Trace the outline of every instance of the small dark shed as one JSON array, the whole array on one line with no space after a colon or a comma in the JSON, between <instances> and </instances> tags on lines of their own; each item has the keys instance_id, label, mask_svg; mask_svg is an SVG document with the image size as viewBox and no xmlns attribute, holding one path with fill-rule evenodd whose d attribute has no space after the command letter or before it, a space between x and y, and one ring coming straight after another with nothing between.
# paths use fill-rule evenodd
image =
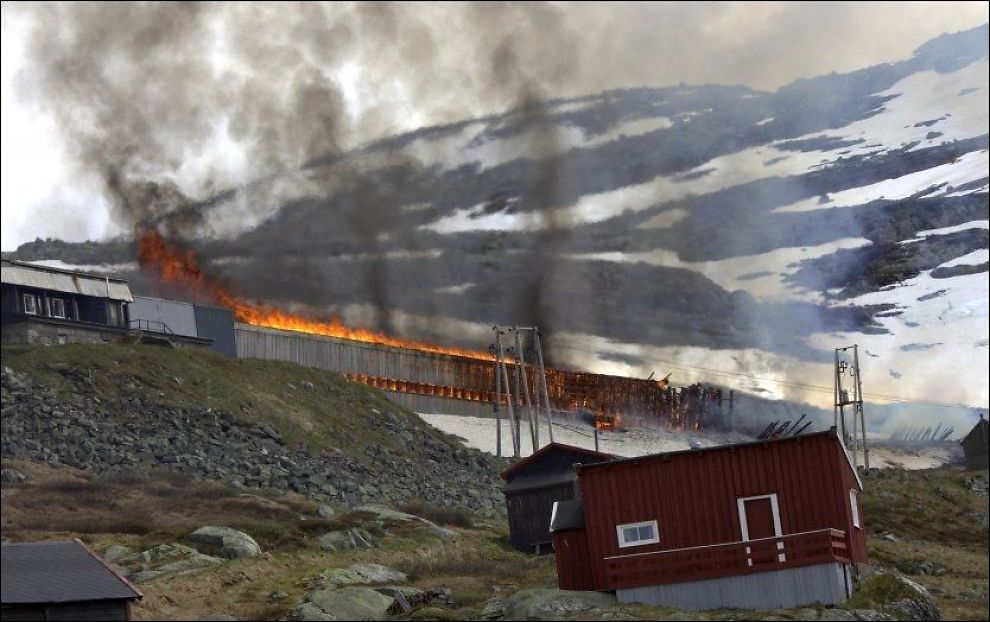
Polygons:
<instances>
[{"instance_id":1,"label":"small dark shed","mask_svg":"<svg viewBox=\"0 0 990 622\"><path fill-rule=\"evenodd\" d=\"M131 620L131 602L142 597L141 592L113 570L79 539L69 541L10 544L2 546L2 604L0 616L4 621L25 620Z\"/></svg>"},{"instance_id":2,"label":"small dark shed","mask_svg":"<svg viewBox=\"0 0 990 622\"><path fill-rule=\"evenodd\" d=\"M550 532L551 515L555 502L574 499L575 464L594 464L614 459L611 455L568 445L551 443L530 456L516 463L503 471L501 476L507 482L504 488L510 529L510 540L513 547L521 551L541 553L552 551L553 538Z\"/></svg>"},{"instance_id":3,"label":"small dark shed","mask_svg":"<svg viewBox=\"0 0 990 622\"><path fill-rule=\"evenodd\" d=\"M967 468L972 469L988 469L988 422L981 414L979 420L972 430L964 437L960 443L963 448Z\"/></svg>"}]
</instances>

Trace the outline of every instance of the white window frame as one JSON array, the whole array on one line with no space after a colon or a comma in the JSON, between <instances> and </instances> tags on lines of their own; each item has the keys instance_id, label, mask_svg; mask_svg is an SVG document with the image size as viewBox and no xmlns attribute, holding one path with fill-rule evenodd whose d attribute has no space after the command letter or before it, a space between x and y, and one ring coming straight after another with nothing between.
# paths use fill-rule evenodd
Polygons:
<instances>
[{"instance_id":1,"label":"white window frame","mask_svg":"<svg viewBox=\"0 0 990 622\"><path fill-rule=\"evenodd\" d=\"M65 300L58 298L51 298L51 313L52 317L62 319L67 319ZM61 305L61 312L59 313L56 308Z\"/></svg>"},{"instance_id":2,"label":"white window frame","mask_svg":"<svg viewBox=\"0 0 990 622\"><path fill-rule=\"evenodd\" d=\"M657 520L645 521L623 524L616 526L618 545L621 548L626 548L659 543L660 539L658 524ZM627 542L624 535L624 529L644 527L649 526L653 527L654 538L646 540L638 540Z\"/></svg>"},{"instance_id":3,"label":"white window frame","mask_svg":"<svg viewBox=\"0 0 990 622\"><path fill-rule=\"evenodd\" d=\"M37 297L33 294L25 293L22 296L23 305L25 314L34 315L39 315L39 306ZM30 310L29 307L29 301L30 303Z\"/></svg>"},{"instance_id":4,"label":"white window frame","mask_svg":"<svg viewBox=\"0 0 990 622\"><path fill-rule=\"evenodd\" d=\"M849 489L849 496L852 515L852 523L855 528L862 529L858 504L858 492L854 489Z\"/></svg>"}]
</instances>

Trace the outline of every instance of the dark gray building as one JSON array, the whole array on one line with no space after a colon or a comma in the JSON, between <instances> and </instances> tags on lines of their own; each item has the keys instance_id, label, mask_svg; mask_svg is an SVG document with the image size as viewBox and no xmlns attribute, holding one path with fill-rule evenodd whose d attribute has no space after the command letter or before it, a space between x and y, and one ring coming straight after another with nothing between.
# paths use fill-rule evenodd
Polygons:
<instances>
[{"instance_id":1,"label":"dark gray building","mask_svg":"<svg viewBox=\"0 0 990 622\"><path fill-rule=\"evenodd\" d=\"M35 343L44 344L75 343L96 343L116 340L125 335L128 327L127 305L134 300L128 285L123 280L57 268L7 260L3 260L0 269L0 278L2 298L2 342L7 343Z\"/></svg>"},{"instance_id":2,"label":"dark gray building","mask_svg":"<svg viewBox=\"0 0 990 622\"><path fill-rule=\"evenodd\" d=\"M554 504L574 499L575 464L592 464L613 460L611 455L568 445L551 443L530 456L505 469L500 476L507 482L504 488L510 531L510 542L514 548L526 552L546 553L553 550L553 538L550 529Z\"/></svg>"},{"instance_id":3,"label":"dark gray building","mask_svg":"<svg viewBox=\"0 0 990 622\"><path fill-rule=\"evenodd\" d=\"M988 469L988 426L988 422L981 414L978 422L970 432L964 437L960 443L963 448L967 468L972 469Z\"/></svg>"},{"instance_id":4,"label":"dark gray building","mask_svg":"<svg viewBox=\"0 0 990 622\"><path fill-rule=\"evenodd\" d=\"M236 356L233 314L229 309L185 302L176 300L156 298L144 296L134 296L134 300L129 306L129 322L132 329L139 329L147 334L159 334L180 345L198 345L213 349L232 357Z\"/></svg>"},{"instance_id":5,"label":"dark gray building","mask_svg":"<svg viewBox=\"0 0 990 622\"><path fill-rule=\"evenodd\" d=\"M9 544L0 547L2 564L2 602L0 616L4 621L51 620L131 620L131 602L143 597L141 592L129 582L114 571L86 545L77 539L70 541Z\"/></svg>"}]
</instances>

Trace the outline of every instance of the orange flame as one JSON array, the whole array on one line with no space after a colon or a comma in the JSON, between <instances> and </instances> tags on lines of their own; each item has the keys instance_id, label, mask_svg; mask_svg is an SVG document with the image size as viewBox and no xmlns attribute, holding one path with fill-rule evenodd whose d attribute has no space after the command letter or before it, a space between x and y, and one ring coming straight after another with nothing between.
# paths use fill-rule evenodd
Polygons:
<instances>
[{"instance_id":1,"label":"orange flame","mask_svg":"<svg viewBox=\"0 0 990 622\"><path fill-rule=\"evenodd\" d=\"M143 268L152 270L160 281L185 287L198 295L205 295L217 303L232 310L236 321L259 326L302 332L363 342L492 361L492 355L486 352L441 346L429 343L401 339L365 329L345 327L338 318L334 317L328 322L282 311L263 304L245 301L220 282L207 276L200 268L193 252L182 248L168 241L156 230L148 230L139 237L139 263Z\"/></svg>"}]
</instances>

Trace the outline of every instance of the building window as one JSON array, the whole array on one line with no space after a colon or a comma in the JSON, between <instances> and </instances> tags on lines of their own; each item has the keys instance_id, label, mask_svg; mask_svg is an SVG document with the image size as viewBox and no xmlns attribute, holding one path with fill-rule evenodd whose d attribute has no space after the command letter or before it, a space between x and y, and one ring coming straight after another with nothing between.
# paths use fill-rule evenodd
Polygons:
<instances>
[{"instance_id":1,"label":"building window","mask_svg":"<svg viewBox=\"0 0 990 622\"><path fill-rule=\"evenodd\" d=\"M113 326L118 326L122 325L121 310L119 304L112 302L107 302L108 325Z\"/></svg>"},{"instance_id":2,"label":"building window","mask_svg":"<svg viewBox=\"0 0 990 622\"><path fill-rule=\"evenodd\" d=\"M620 525L616 527L617 531L619 547L621 548L659 543L659 534L657 520Z\"/></svg>"},{"instance_id":3,"label":"building window","mask_svg":"<svg viewBox=\"0 0 990 622\"><path fill-rule=\"evenodd\" d=\"M37 299L34 295L30 294L23 294L23 305L25 314L38 315L38 308Z\"/></svg>"},{"instance_id":4,"label":"building window","mask_svg":"<svg viewBox=\"0 0 990 622\"><path fill-rule=\"evenodd\" d=\"M860 519L858 503L858 493L854 490L850 490L849 495L852 517L852 522L854 527L858 528L862 527Z\"/></svg>"},{"instance_id":5,"label":"building window","mask_svg":"<svg viewBox=\"0 0 990 622\"><path fill-rule=\"evenodd\" d=\"M65 303L62 299L52 298L51 301L51 313L53 317L57 318L66 319L65 307Z\"/></svg>"}]
</instances>

